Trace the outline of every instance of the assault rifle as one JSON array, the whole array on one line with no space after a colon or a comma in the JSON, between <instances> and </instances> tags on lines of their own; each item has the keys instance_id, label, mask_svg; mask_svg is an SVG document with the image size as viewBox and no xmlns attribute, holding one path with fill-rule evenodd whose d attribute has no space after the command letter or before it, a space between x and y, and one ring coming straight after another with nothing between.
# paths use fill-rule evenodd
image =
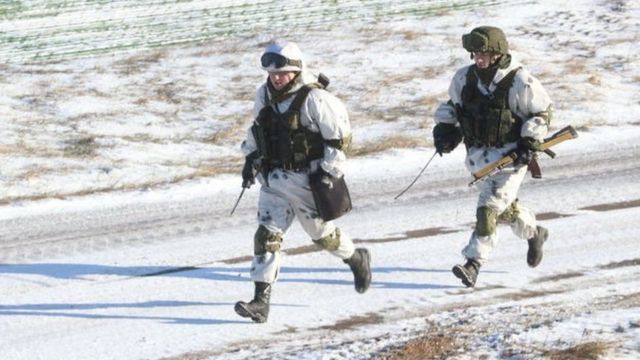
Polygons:
<instances>
[{"instance_id":1,"label":"assault rifle","mask_svg":"<svg viewBox=\"0 0 640 360\"><path fill-rule=\"evenodd\" d=\"M515 152L511 152L499 160L484 167L473 174L474 180L468 184L471 186L484 179L501 171L502 169L511 164L516 160L517 156ZM555 155L549 148L567 140L570 140L578 137L578 134L576 130L570 126L567 126L546 139L544 141L541 145L541 151L543 151L553 158Z\"/></svg>"}]
</instances>

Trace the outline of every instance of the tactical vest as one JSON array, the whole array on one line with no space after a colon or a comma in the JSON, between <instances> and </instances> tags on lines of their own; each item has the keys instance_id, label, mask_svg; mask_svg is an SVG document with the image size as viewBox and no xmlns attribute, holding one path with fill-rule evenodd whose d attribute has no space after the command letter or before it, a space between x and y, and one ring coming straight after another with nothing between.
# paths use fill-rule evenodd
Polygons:
<instances>
[{"instance_id":1,"label":"tactical vest","mask_svg":"<svg viewBox=\"0 0 640 360\"><path fill-rule=\"evenodd\" d=\"M257 145L257 150L262 159L261 165L264 170L269 171L275 168L298 171L309 167L310 161L323 158L325 141L319 132L314 132L303 126L300 121L300 108L311 90L315 88L325 88L319 82L305 85L295 93L295 97L286 112L282 113L276 112L269 102L261 110L251 129Z\"/></svg>"},{"instance_id":2,"label":"tactical vest","mask_svg":"<svg viewBox=\"0 0 640 360\"><path fill-rule=\"evenodd\" d=\"M472 146L501 147L505 144L519 139L523 121L510 110L508 102L509 90L513 83L516 73L520 68L515 69L510 72L498 83L494 92L484 96L477 87L478 78L475 72L475 65L470 67L466 75L466 82L461 94L462 104L457 106L456 110L458 118L467 148Z\"/></svg>"}]
</instances>

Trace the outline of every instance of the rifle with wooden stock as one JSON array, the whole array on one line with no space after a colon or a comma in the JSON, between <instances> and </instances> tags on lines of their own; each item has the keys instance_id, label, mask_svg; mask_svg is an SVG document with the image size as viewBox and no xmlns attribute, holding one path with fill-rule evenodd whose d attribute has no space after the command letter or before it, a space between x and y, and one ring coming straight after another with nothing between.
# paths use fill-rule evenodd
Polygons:
<instances>
[{"instance_id":1,"label":"rifle with wooden stock","mask_svg":"<svg viewBox=\"0 0 640 360\"><path fill-rule=\"evenodd\" d=\"M507 166L511 164L516 160L517 156L515 152L511 152L499 160L484 167L473 174L474 180L468 184L471 186L478 182L483 180L488 177L497 173ZM570 126L567 126L554 134L550 137L544 140L540 147L542 151L549 155L551 158L555 157L555 153L549 149L549 148L567 140L570 140L578 137L578 134L576 130Z\"/></svg>"}]
</instances>

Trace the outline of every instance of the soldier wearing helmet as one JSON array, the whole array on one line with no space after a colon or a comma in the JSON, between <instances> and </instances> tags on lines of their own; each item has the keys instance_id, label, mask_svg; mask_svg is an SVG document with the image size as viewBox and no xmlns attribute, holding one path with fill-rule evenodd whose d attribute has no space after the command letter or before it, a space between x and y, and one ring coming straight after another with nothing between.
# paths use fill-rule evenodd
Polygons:
<instances>
[{"instance_id":1,"label":"soldier wearing helmet","mask_svg":"<svg viewBox=\"0 0 640 360\"><path fill-rule=\"evenodd\" d=\"M517 157L513 165L489 177L478 185L480 193L477 205L475 227L462 253L466 260L464 264L454 266L452 271L468 288L475 285L480 267L488 261L491 252L498 242L497 226L499 222L508 223L516 236L528 241L527 264L533 268L541 262L543 245L548 237L548 230L537 224L535 214L518 202L517 195L530 162L535 160L540 144L547 132L551 118L552 102L540 82L527 71L509 52L509 45L502 30L492 26L481 26L462 36L462 47L469 52L474 63L457 70L449 87L449 101L438 106L434 115L433 137L436 151L441 155L452 151L463 141L466 149L465 166L472 173L510 153L515 153Z\"/></svg>"},{"instance_id":2,"label":"soldier wearing helmet","mask_svg":"<svg viewBox=\"0 0 640 360\"><path fill-rule=\"evenodd\" d=\"M255 286L254 299L249 302L240 301L236 303L235 310L240 316L250 318L256 322L266 322L268 315L271 290L278 277L281 259L281 244L285 234L296 217L314 243L344 261L353 273L356 292L363 293L368 289L371 279L369 252L364 248L356 248L348 235L337 227L332 220L342 215L351 208L342 170L346 159L345 152L350 143L351 129L346 108L340 100L325 89L329 80L322 76L314 76L307 70L299 47L293 42L280 41L268 45L261 57L261 66L268 74L267 81L259 87L256 95L253 115L254 120L241 147L247 158L242 172L243 181L242 188L249 188L257 179L261 185L258 203L258 228L254 236L254 254L250 274ZM330 198L322 197L328 193Z\"/></svg>"}]
</instances>

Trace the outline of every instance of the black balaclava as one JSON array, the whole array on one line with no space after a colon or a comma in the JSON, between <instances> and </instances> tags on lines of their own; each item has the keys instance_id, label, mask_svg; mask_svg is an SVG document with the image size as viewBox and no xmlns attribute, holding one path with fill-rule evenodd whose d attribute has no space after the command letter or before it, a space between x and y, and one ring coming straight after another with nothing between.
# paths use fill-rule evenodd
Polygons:
<instances>
[{"instance_id":1,"label":"black balaclava","mask_svg":"<svg viewBox=\"0 0 640 360\"><path fill-rule=\"evenodd\" d=\"M504 54L493 64L488 67L484 69L481 69L476 66L476 73L478 77L484 85L489 85L493 79L498 69L505 69L510 65L511 61L511 54Z\"/></svg>"}]
</instances>

